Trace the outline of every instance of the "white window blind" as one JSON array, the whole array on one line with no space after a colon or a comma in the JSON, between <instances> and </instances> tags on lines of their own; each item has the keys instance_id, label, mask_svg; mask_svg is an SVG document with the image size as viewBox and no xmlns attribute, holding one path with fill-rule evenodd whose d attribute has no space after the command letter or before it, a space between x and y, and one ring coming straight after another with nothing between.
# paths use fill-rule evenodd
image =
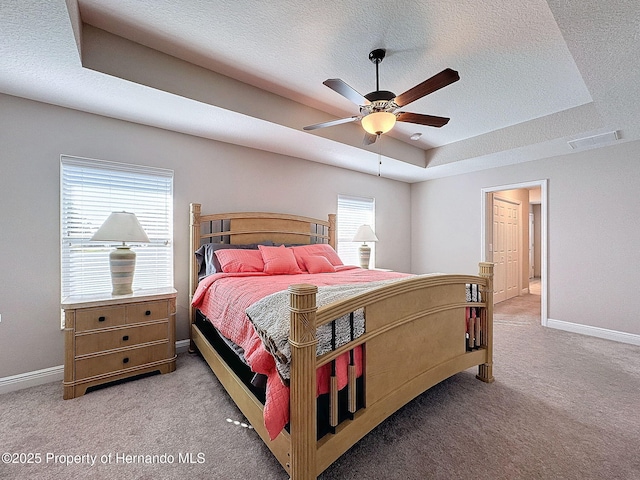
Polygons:
<instances>
[{"instance_id":1,"label":"white window blind","mask_svg":"<svg viewBox=\"0 0 640 480\"><path fill-rule=\"evenodd\" d=\"M62 297L112 292L109 264L109 253L118 242L91 242L90 238L113 211L125 211L134 213L150 239L150 243L130 244L136 255L133 290L173 286L173 170L162 169L66 156L61 156L61 267Z\"/></svg>"},{"instance_id":2,"label":"white window blind","mask_svg":"<svg viewBox=\"0 0 640 480\"><path fill-rule=\"evenodd\" d=\"M361 243L352 241L359 227L364 224L370 225L375 233L375 199L350 196L338 195L337 222L338 253L344 263L351 265L359 265L359 254L358 250ZM371 257L370 268L375 267L375 242L368 242L367 245L371 247Z\"/></svg>"}]
</instances>

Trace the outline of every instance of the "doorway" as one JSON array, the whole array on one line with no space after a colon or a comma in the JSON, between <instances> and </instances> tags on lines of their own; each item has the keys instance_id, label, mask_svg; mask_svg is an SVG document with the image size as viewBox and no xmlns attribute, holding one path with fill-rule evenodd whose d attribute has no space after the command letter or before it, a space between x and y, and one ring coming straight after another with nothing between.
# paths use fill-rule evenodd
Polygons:
<instances>
[{"instance_id":1,"label":"doorway","mask_svg":"<svg viewBox=\"0 0 640 480\"><path fill-rule=\"evenodd\" d=\"M498 264L494 258L494 223L493 219L494 207L494 198L512 197L508 195L509 191L524 189L528 190L535 189L540 192L538 203L539 211L539 218L538 231L536 236L539 240L539 261L537 266L539 273L539 287L541 306L541 324L546 327L548 316L548 307L547 288L548 282L547 273L548 269L547 250L547 180L538 181L485 188L481 190L482 219L481 226L481 258L485 261L489 261ZM520 266L521 275L517 277L522 285L527 285L526 289L519 287L516 294L529 292L529 234L524 237L520 236L518 245L526 243L521 249L518 259L522 259ZM529 227L528 217L529 209L529 200L519 211L520 227L524 226ZM502 282L500 268L495 268L494 283ZM495 298L498 302L501 297Z\"/></svg>"}]
</instances>

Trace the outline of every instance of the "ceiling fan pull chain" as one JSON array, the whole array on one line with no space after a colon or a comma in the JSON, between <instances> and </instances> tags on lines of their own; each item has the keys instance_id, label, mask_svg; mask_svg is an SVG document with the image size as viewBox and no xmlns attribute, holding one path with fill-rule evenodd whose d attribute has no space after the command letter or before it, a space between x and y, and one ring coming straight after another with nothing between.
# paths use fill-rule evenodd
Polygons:
<instances>
[{"instance_id":1,"label":"ceiling fan pull chain","mask_svg":"<svg viewBox=\"0 0 640 480\"><path fill-rule=\"evenodd\" d=\"M382 176L381 175L381 167L382 163L381 152L381 142L378 142L378 177ZM378 141L380 138L380 134L378 134L377 137Z\"/></svg>"}]
</instances>

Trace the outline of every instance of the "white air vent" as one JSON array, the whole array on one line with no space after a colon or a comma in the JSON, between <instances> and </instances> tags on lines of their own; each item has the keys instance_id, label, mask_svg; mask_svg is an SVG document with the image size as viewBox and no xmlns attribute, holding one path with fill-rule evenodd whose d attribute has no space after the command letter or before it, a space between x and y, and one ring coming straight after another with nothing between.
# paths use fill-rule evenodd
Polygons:
<instances>
[{"instance_id":1,"label":"white air vent","mask_svg":"<svg viewBox=\"0 0 640 480\"><path fill-rule=\"evenodd\" d=\"M606 133L574 140L568 142L568 143L572 149L576 149L592 147L599 146L613 142L619 139L618 131L613 131Z\"/></svg>"}]
</instances>

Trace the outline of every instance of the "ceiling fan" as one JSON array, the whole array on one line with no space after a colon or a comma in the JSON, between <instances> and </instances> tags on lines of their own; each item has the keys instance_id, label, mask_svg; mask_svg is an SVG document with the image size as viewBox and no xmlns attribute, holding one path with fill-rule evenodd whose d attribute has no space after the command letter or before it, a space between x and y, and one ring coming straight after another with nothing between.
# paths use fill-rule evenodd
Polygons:
<instances>
[{"instance_id":1,"label":"ceiling fan","mask_svg":"<svg viewBox=\"0 0 640 480\"><path fill-rule=\"evenodd\" d=\"M305 126L303 130L312 130L352 122L359 121L366 132L363 144L368 145L374 143L379 136L391 130L397 121L412 123L441 128L449 122L448 118L395 110L436 91L460 79L458 72L448 68L397 96L392 92L379 89L379 66L386 54L386 49L375 49L369 53L369 58L376 66L376 91L362 95L340 79L329 79L322 83L332 89L349 100L359 105L361 115Z\"/></svg>"}]
</instances>

